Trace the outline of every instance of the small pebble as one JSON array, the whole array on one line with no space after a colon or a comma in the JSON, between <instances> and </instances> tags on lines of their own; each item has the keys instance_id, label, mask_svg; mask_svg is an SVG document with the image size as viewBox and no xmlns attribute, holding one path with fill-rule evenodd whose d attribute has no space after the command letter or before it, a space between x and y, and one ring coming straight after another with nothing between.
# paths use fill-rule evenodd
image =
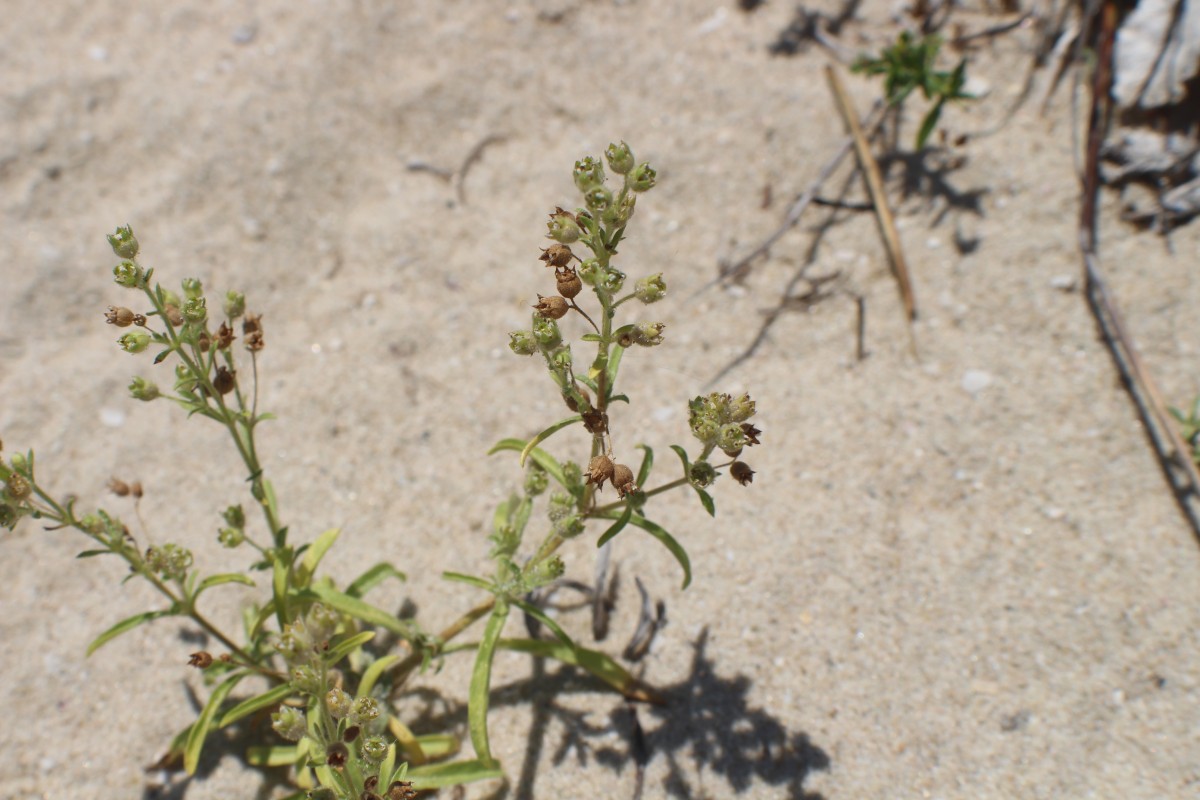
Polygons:
<instances>
[{"instance_id":1,"label":"small pebble","mask_svg":"<svg viewBox=\"0 0 1200 800\"><path fill-rule=\"evenodd\" d=\"M963 375L961 383L962 389L973 396L977 394L989 386L993 380L992 376L987 372L980 370L967 370Z\"/></svg>"},{"instance_id":2,"label":"small pebble","mask_svg":"<svg viewBox=\"0 0 1200 800\"><path fill-rule=\"evenodd\" d=\"M122 410L114 408L105 408L100 411L100 419L103 425L112 428L118 428L123 426L126 419L126 415Z\"/></svg>"},{"instance_id":3,"label":"small pebble","mask_svg":"<svg viewBox=\"0 0 1200 800\"><path fill-rule=\"evenodd\" d=\"M232 42L236 44L243 45L248 44L253 41L257 33L257 25L252 23L239 26L235 28L231 36Z\"/></svg>"},{"instance_id":4,"label":"small pebble","mask_svg":"<svg viewBox=\"0 0 1200 800\"><path fill-rule=\"evenodd\" d=\"M1075 277L1067 274L1060 274L1051 278L1049 282L1050 287L1056 290L1069 293L1075 291L1077 287Z\"/></svg>"}]
</instances>

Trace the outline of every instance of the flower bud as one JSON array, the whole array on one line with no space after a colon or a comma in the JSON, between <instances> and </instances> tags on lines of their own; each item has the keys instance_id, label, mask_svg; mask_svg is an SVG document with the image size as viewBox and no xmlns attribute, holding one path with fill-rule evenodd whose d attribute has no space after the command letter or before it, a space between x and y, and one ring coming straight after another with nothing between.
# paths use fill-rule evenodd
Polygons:
<instances>
[{"instance_id":1,"label":"flower bud","mask_svg":"<svg viewBox=\"0 0 1200 800\"><path fill-rule=\"evenodd\" d=\"M182 313L183 317L186 322L199 325L203 323L207 318L206 298L199 296L186 300L182 309Z\"/></svg>"},{"instance_id":2,"label":"flower bud","mask_svg":"<svg viewBox=\"0 0 1200 800\"><path fill-rule=\"evenodd\" d=\"M623 225L627 224L634 214L638 195L633 193L626 193L613 208L616 225Z\"/></svg>"},{"instance_id":3,"label":"flower bud","mask_svg":"<svg viewBox=\"0 0 1200 800\"><path fill-rule=\"evenodd\" d=\"M12 501L21 502L29 498L32 493L32 487L28 479L19 473L14 472L9 475L5 485L5 493Z\"/></svg>"},{"instance_id":4,"label":"flower bud","mask_svg":"<svg viewBox=\"0 0 1200 800\"><path fill-rule=\"evenodd\" d=\"M565 571L565 564L560 557L555 556L541 562L532 569L526 578L526 587L531 590L547 585L561 577Z\"/></svg>"},{"instance_id":5,"label":"flower bud","mask_svg":"<svg viewBox=\"0 0 1200 800\"><path fill-rule=\"evenodd\" d=\"M117 307L109 306L105 313L105 318L107 323L120 327L127 327L133 324L137 316L132 310L125 307Z\"/></svg>"},{"instance_id":6,"label":"flower bud","mask_svg":"<svg viewBox=\"0 0 1200 800\"><path fill-rule=\"evenodd\" d=\"M363 759L372 764L377 764L383 761L386 757L388 752L389 746L386 740L382 736L366 736L360 746L360 753Z\"/></svg>"},{"instance_id":7,"label":"flower bud","mask_svg":"<svg viewBox=\"0 0 1200 800\"><path fill-rule=\"evenodd\" d=\"M755 414L756 409L754 401L750 398L748 394L744 394L739 397L728 402L728 417L731 422L743 422Z\"/></svg>"},{"instance_id":8,"label":"flower bud","mask_svg":"<svg viewBox=\"0 0 1200 800\"><path fill-rule=\"evenodd\" d=\"M161 396L159 388L156 384L141 377L135 377L132 381L128 388L133 398L143 401L153 401Z\"/></svg>"},{"instance_id":9,"label":"flower bud","mask_svg":"<svg viewBox=\"0 0 1200 800\"><path fill-rule=\"evenodd\" d=\"M181 286L185 296L189 300L199 299L203 294L203 288L202 283L199 279L193 278L186 278L181 281Z\"/></svg>"},{"instance_id":10,"label":"flower bud","mask_svg":"<svg viewBox=\"0 0 1200 800\"><path fill-rule=\"evenodd\" d=\"M598 287L602 285L606 274L602 268L598 259L592 258L583 261L580 265L577 273L583 281L592 286Z\"/></svg>"},{"instance_id":11,"label":"flower bud","mask_svg":"<svg viewBox=\"0 0 1200 800\"><path fill-rule=\"evenodd\" d=\"M571 299L577 296L582 289L582 281L578 276L574 269L568 267L556 269L556 288L560 295L565 298Z\"/></svg>"},{"instance_id":12,"label":"flower bud","mask_svg":"<svg viewBox=\"0 0 1200 800\"><path fill-rule=\"evenodd\" d=\"M555 211L550 215L550 219L547 224L548 230L548 237L562 244L567 245L579 240L582 233L575 216L557 206Z\"/></svg>"},{"instance_id":13,"label":"flower bud","mask_svg":"<svg viewBox=\"0 0 1200 800\"><path fill-rule=\"evenodd\" d=\"M635 159L628 145L623 141L618 144L612 142L606 149L604 154L607 162L610 168L614 173L623 175L629 172L635 164Z\"/></svg>"},{"instance_id":14,"label":"flower bud","mask_svg":"<svg viewBox=\"0 0 1200 800\"><path fill-rule=\"evenodd\" d=\"M238 528L244 528L245 524L245 518L244 511L241 505L230 505L222 512L222 516L227 525Z\"/></svg>"},{"instance_id":15,"label":"flower bud","mask_svg":"<svg viewBox=\"0 0 1200 800\"><path fill-rule=\"evenodd\" d=\"M515 354L527 356L537 352L538 344L532 332L528 331L514 331L509 334L510 338L509 347Z\"/></svg>"},{"instance_id":16,"label":"flower bud","mask_svg":"<svg viewBox=\"0 0 1200 800\"><path fill-rule=\"evenodd\" d=\"M244 530L240 528L227 527L219 529L218 539L221 545L229 549L234 549L241 545L245 540Z\"/></svg>"},{"instance_id":17,"label":"flower bud","mask_svg":"<svg viewBox=\"0 0 1200 800\"><path fill-rule=\"evenodd\" d=\"M337 611L323 604L317 603L310 607L305 617L305 622L308 630L314 641L318 643L323 642L332 637L341 621L341 616Z\"/></svg>"},{"instance_id":18,"label":"flower bud","mask_svg":"<svg viewBox=\"0 0 1200 800\"><path fill-rule=\"evenodd\" d=\"M113 269L114 278L116 283L127 288L142 288L144 284L144 272L141 267L131 261L126 260L116 265Z\"/></svg>"},{"instance_id":19,"label":"flower bud","mask_svg":"<svg viewBox=\"0 0 1200 800\"><path fill-rule=\"evenodd\" d=\"M574 164L573 177L575 184L580 191L586 194L590 190L604 183L605 176L602 164L591 156L588 156Z\"/></svg>"},{"instance_id":20,"label":"flower bud","mask_svg":"<svg viewBox=\"0 0 1200 800\"><path fill-rule=\"evenodd\" d=\"M335 719L339 720L347 716L350 712L353 701L353 698L341 688L333 688L328 691L325 699L330 713Z\"/></svg>"},{"instance_id":21,"label":"flower bud","mask_svg":"<svg viewBox=\"0 0 1200 800\"><path fill-rule=\"evenodd\" d=\"M539 294L539 302L533 307L538 315L545 318L555 320L560 319L568 313L569 309L569 304L566 299L560 296L553 296L545 297Z\"/></svg>"},{"instance_id":22,"label":"flower bud","mask_svg":"<svg viewBox=\"0 0 1200 800\"><path fill-rule=\"evenodd\" d=\"M245 297L243 293L231 290L226 293L223 305L223 311L226 317L231 320L237 319L243 315L245 311Z\"/></svg>"},{"instance_id":23,"label":"flower bud","mask_svg":"<svg viewBox=\"0 0 1200 800\"><path fill-rule=\"evenodd\" d=\"M714 467L709 463L705 461L700 461L692 464L689 473L689 480L692 485L698 488L704 488L711 485L716 479L718 475Z\"/></svg>"},{"instance_id":24,"label":"flower bud","mask_svg":"<svg viewBox=\"0 0 1200 800\"><path fill-rule=\"evenodd\" d=\"M601 185L592 188L585 192L584 197L584 201L588 209L596 213L601 213L610 208L613 201L612 191Z\"/></svg>"},{"instance_id":25,"label":"flower bud","mask_svg":"<svg viewBox=\"0 0 1200 800\"><path fill-rule=\"evenodd\" d=\"M350 711L347 717L352 723L362 725L372 721L379 717L380 711L377 701L369 697L360 697L354 700Z\"/></svg>"},{"instance_id":26,"label":"flower bud","mask_svg":"<svg viewBox=\"0 0 1200 800\"><path fill-rule=\"evenodd\" d=\"M573 364L572 354L569 344L564 344L554 349L548 356L551 368L568 373Z\"/></svg>"},{"instance_id":27,"label":"flower bud","mask_svg":"<svg viewBox=\"0 0 1200 800\"><path fill-rule=\"evenodd\" d=\"M655 346L662 343L665 324L660 322L653 323L640 323L634 326L633 335L635 343L641 346L648 347Z\"/></svg>"},{"instance_id":28,"label":"flower bud","mask_svg":"<svg viewBox=\"0 0 1200 800\"><path fill-rule=\"evenodd\" d=\"M740 426L735 423L729 423L720 427L718 434L716 443L719 448L731 457L735 457L742 449L745 445L745 435Z\"/></svg>"},{"instance_id":29,"label":"flower bud","mask_svg":"<svg viewBox=\"0 0 1200 800\"><path fill-rule=\"evenodd\" d=\"M526 474L524 482L524 491L527 496L534 497L538 496L545 492L549 484L549 477L545 470L536 464L536 462L531 462L531 466Z\"/></svg>"},{"instance_id":30,"label":"flower bud","mask_svg":"<svg viewBox=\"0 0 1200 800\"><path fill-rule=\"evenodd\" d=\"M139 244L132 231L130 225L117 228L113 234L107 235L107 239L115 254L121 259L132 259L137 256L139 249Z\"/></svg>"},{"instance_id":31,"label":"flower bud","mask_svg":"<svg viewBox=\"0 0 1200 800\"><path fill-rule=\"evenodd\" d=\"M737 461L731 465L731 475L739 484L744 486L749 485L752 481L755 473L745 462Z\"/></svg>"},{"instance_id":32,"label":"flower bud","mask_svg":"<svg viewBox=\"0 0 1200 800\"><path fill-rule=\"evenodd\" d=\"M178 364L175 369L176 379L174 386L174 390L182 394L190 394L194 392L198 384L198 380L189 367L185 364Z\"/></svg>"},{"instance_id":33,"label":"flower bud","mask_svg":"<svg viewBox=\"0 0 1200 800\"><path fill-rule=\"evenodd\" d=\"M296 690L312 694L320 691L323 683L321 674L316 668L309 664L303 664L292 668L290 675L290 683Z\"/></svg>"},{"instance_id":34,"label":"flower bud","mask_svg":"<svg viewBox=\"0 0 1200 800\"><path fill-rule=\"evenodd\" d=\"M600 288L614 294L618 292L622 289L626 277L625 273L618 269L610 266L605 272L600 283Z\"/></svg>"},{"instance_id":35,"label":"flower bud","mask_svg":"<svg viewBox=\"0 0 1200 800\"><path fill-rule=\"evenodd\" d=\"M553 527L553 533L558 536L564 539L574 538L584 531L585 525L584 521L576 514L570 514L560 519L555 521Z\"/></svg>"},{"instance_id":36,"label":"flower bud","mask_svg":"<svg viewBox=\"0 0 1200 800\"><path fill-rule=\"evenodd\" d=\"M643 163L638 166L629 174L628 179L630 188L635 192L644 192L650 189L656 184L656 171L647 163Z\"/></svg>"},{"instance_id":37,"label":"flower bud","mask_svg":"<svg viewBox=\"0 0 1200 800\"><path fill-rule=\"evenodd\" d=\"M26 470L28 462L25 455L20 453L14 453L11 457L11 465L14 470L24 473Z\"/></svg>"},{"instance_id":38,"label":"flower bud","mask_svg":"<svg viewBox=\"0 0 1200 800\"><path fill-rule=\"evenodd\" d=\"M561 333L555 320L534 313L533 317L532 334L542 348L553 348L562 342Z\"/></svg>"},{"instance_id":39,"label":"flower bud","mask_svg":"<svg viewBox=\"0 0 1200 800\"><path fill-rule=\"evenodd\" d=\"M642 303L649 304L659 301L665 295L666 287L661 273L657 273L638 280L635 285L635 295Z\"/></svg>"},{"instance_id":40,"label":"flower bud","mask_svg":"<svg viewBox=\"0 0 1200 800\"><path fill-rule=\"evenodd\" d=\"M272 727L280 736L290 741L299 741L307 732L307 723L303 711L289 706L281 706L279 711L272 714Z\"/></svg>"},{"instance_id":41,"label":"flower bud","mask_svg":"<svg viewBox=\"0 0 1200 800\"><path fill-rule=\"evenodd\" d=\"M117 341L121 348L130 353L139 353L145 351L149 345L152 337L149 334L139 331L123 334Z\"/></svg>"}]
</instances>

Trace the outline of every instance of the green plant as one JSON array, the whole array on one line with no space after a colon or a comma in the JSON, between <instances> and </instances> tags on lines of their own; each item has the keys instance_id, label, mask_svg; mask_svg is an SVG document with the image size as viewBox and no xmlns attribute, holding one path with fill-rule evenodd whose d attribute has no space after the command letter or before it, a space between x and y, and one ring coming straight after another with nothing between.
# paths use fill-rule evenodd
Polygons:
<instances>
[{"instance_id":1,"label":"green plant","mask_svg":"<svg viewBox=\"0 0 1200 800\"><path fill-rule=\"evenodd\" d=\"M616 392L620 364L628 350L654 347L664 339L660 322L617 322L618 311L660 300L667 290L661 274L642 276L627 290L625 274L612 263L641 194L655 186L656 174L622 143L606 149L607 166L623 180L616 193L607 187L603 162L589 157L576 163L573 176L585 205L572 213L557 207L547 224L552 242L539 257L553 271L556 294L538 297L529 328L509 335L515 353L538 356L571 413L528 440L503 439L491 452L515 452L525 472L523 488L495 509L490 539L494 573L481 576L447 572L444 577L485 598L437 635L367 602L367 592L388 578L405 578L393 564L378 563L343 585L321 573L322 559L339 538L334 528L298 545L257 453L256 432L272 416L258 409L258 362L266 341L261 317L248 312L244 295L230 291L212 309L199 279L185 279L178 294L153 281L154 271L138 261L139 244L128 226L108 237L120 262L113 270L116 283L128 290L145 311L110 306L106 322L126 330L117 343L131 354L154 352L153 365L173 364L174 382L169 392L138 376L129 386L133 398L149 402L166 399L225 428L246 469L249 499L263 519L256 524L240 503L223 508L217 535L222 545L249 553L242 572L205 575L183 542L141 543L117 516L103 509L81 514L74 499L58 499L41 480L32 450L0 462L0 523L11 529L25 516L82 533L94 544L79 557L115 556L162 595L166 605L120 621L90 643L89 654L137 626L162 617L186 617L217 642L222 653L193 652L188 663L203 670L211 691L199 717L175 738L170 753L193 773L210 732L270 711L274 731L289 743L262 741L245 752L248 763L263 767L291 766L296 798L403 798L415 791L500 776L486 726L493 659L498 648L556 659L586 670L629 698L651 701L655 695L611 657L580 645L529 599L532 591L558 580L564 573L563 545L603 526L594 543L601 545L632 525L660 541L679 562L687 587L692 573L684 546L645 513L652 497L677 487L690 487L710 514L716 510L708 489L725 468L743 486L754 476L739 454L758 440L752 399L712 393L689 402L689 425L702 444L697 455L673 445L682 465L682 476L647 489L654 462L653 450L644 444L637 472L622 462L634 449L613 435L609 407L630 398ZM447 656L476 652L469 689L468 730L475 757L455 759L460 743L452 733L414 734L396 711L408 677ZM201 602L211 590L228 583L264 585L262 597L244 610L244 628L239 637L220 629L204 615ZM589 452L562 461L541 446L555 433L578 424L591 436ZM577 345L595 350L581 372L558 321L574 312L590 326ZM505 625L515 608L542 622L554 638L502 638ZM531 549L524 538L539 504L545 512L545 532ZM235 700L239 683L255 678L267 689ZM480 622L481 638L467 645L450 643ZM400 640L399 652L378 647L387 634ZM140 488L114 482L115 493L140 495ZM250 365L239 362L236 321ZM581 260L570 247L579 244L591 254ZM617 497L600 502L605 483ZM590 314L578 303L590 294Z\"/></svg>"},{"instance_id":2,"label":"green plant","mask_svg":"<svg viewBox=\"0 0 1200 800\"><path fill-rule=\"evenodd\" d=\"M1168 409L1170 414L1179 422L1180 436L1192 449L1190 456L1200 466L1200 395L1194 399L1191 410L1186 414L1179 409L1172 407Z\"/></svg>"},{"instance_id":3,"label":"green plant","mask_svg":"<svg viewBox=\"0 0 1200 800\"><path fill-rule=\"evenodd\" d=\"M899 108L914 90L919 88L926 99L934 102L923 118L915 140L917 150L922 149L936 126L944 106L948 101L972 99L972 95L964 92L966 62L963 58L952 71L938 71L935 66L942 41L939 36L932 34L917 39L908 31L902 31L894 44L884 49L878 57L860 56L852 66L852 71L868 75L884 75L884 92L890 107Z\"/></svg>"}]
</instances>

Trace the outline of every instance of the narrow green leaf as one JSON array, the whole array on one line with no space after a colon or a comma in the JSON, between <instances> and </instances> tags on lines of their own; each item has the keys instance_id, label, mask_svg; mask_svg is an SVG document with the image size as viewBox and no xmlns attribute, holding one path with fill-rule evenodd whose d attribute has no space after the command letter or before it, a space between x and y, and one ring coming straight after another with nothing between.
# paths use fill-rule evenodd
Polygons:
<instances>
[{"instance_id":1,"label":"narrow green leaf","mask_svg":"<svg viewBox=\"0 0 1200 800\"><path fill-rule=\"evenodd\" d=\"M240 573L225 573L208 577L201 581L198 587L192 595L193 600L199 597L204 591L215 586L230 583L237 583L253 587L255 584L253 580L246 576Z\"/></svg>"},{"instance_id":2,"label":"narrow green leaf","mask_svg":"<svg viewBox=\"0 0 1200 800\"><path fill-rule=\"evenodd\" d=\"M922 149L925 145L928 139L936 127L944 104L944 98L940 98L926 115L920 127L917 138L916 146L918 150Z\"/></svg>"},{"instance_id":3,"label":"narrow green leaf","mask_svg":"<svg viewBox=\"0 0 1200 800\"><path fill-rule=\"evenodd\" d=\"M601 547L615 537L628 523L632 515L633 508L632 504L627 503L624 512L617 518L615 523L607 529L597 541L597 548Z\"/></svg>"},{"instance_id":4,"label":"narrow green leaf","mask_svg":"<svg viewBox=\"0 0 1200 800\"><path fill-rule=\"evenodd\" d=\"M543 450L535 447L529 454L549 475L566 488L570 488L563 473L562 468L558 461ZM503 450L511 450L521 453L524 449L526 444L523 440L512 438L500 440L487 454L490 455Z\"/></svg>"},{"instance_id":5,"label":"narrow green leaf","mask_svg":"<svg viewBox=\"0 0 1200 800\"><path fill-rule=\"evenodd\" d=\"M402 582L407 580L406 574L400 571L388 562L380 562L371 567L356 579L346 588L345 593L351 597L362 598L366 593L389 577L393 577Z\"/></svg>"},{"instance_id":6,"label":"narrow green leaf","mask_svg":"<svg viewBox=\"0 0 1200 800\"><path fill-rule=\"evenodd\" d=\"M526 639L502 639L496 644L500 648L546 658L552 658L565 663L582 668L603 682L611 686L623 695L632 699L661 704L662 698L639 681L612 658L600 652L580 647L569 647L557 641Z\"/></svg>"},{"instance_id":7,"label":"narrow green leaf","mask_svg":"<svg viewBox=\"0 0 1200 800\"><path fill-rule=\"evenodd\" d=\"M348 638L331 647L325 656L326 663L330 666L336 665L340 660L359 648L364 644L375 638L376 633L372 631L364 631Z\"/></svg>"},{"instance_id":8,"label":"narrow green leaf","mask_svg":"<svg viewBox=\"0 0 1200 800\"><path fill-rule=\"evenodd\" d=\"M170 616L177 612L172 608L165 610L146 612L132 616L116 624L95 638L89 645L86 652L87 657L113 639L129 631L146 622L163 617Z\"/></svg>"},{"instance_id":9,"label":"narrow green leaf","mask_svg":"<svg viewBox=\"0 0 1200 800\"><path fill-rule=\"evenodd\" d=\"M430 734L416 737L416 742L429 760L436 760L452 756L458 753L461 748L461 744L458 737L448 734Z\"/></svg>"},{"instance_id":10,"label":"narrow green leaf","mask_svg":"<svg viewBox=\"0 0 1200 800\"><path fill-rule=\"evenodd\" d=\"M645 444L641 444L636 447L644 450L645 454L637 474L636 483L637 487L645 487L654 463L654 454L652 448Z\"/></svg>"},{"instance_id":11,"label":"narrow green leaf","mask_svg":"<svg viewBox=\"0 0 1200 800\"><path fill-rule=\"evenodd\" d=\"M408 771L407 779L411 781L415 789L426 790L490 779L503 778L503 773L496 762L490 759L474 759L469 761L452 762L447 764L425 765L413 767Z\"/></svg>"},{"instance_id":12,"label":"narrow green leaf","mask_svg":"<svg viewBox=\"0 0 1200 800\"><path fill-rule=\"evenodd\" d=\"M275 551L275 556L272 560L272 585L274 605L281 627L291 622L291 616L288 601L288 593L290 569L290 554L281 549Z\"/></svg>"},{"instance_id":13,"label":"narrow green leaf","mask_svg":"<svg viewBox=\"0 0 1200 800\"><path fill-rule=\"evenodd\" d=\"M478 577L454 572L446 571L441 574L443 579L449 581L467 584L491 593L496 592L496 587L490 582Z\"/></svg>"},{"instance_id":14,"label":"narrow green leaf","mask_svg":"<svg viewBox=\"0 0 1200 800\"><path fill-rule=\"evenodd\" d=\"M684 477L690 480L690 461L684 448L678 445L670 445L671 449L676 453L682 462L684 470Z\"/></svg>"},{"instance_id":15,"label":"narrow green leaf","mask_svg":"<svg viewBox=\"0 0 1200 800\"><path fill-rule=\"evenodd\" d=\"M533 505L532 498L527 497L522 499L514 511L511 518L510 523L518 537L522 535L530 517Z\"/></svg>"},{"instance_id":16,"label":"narrow green leaf","mask_svg":"<svg viewBox=\"0 0 1200 800\"><path fill-rule=\"evenodd\" d=\"M248 673L244 672L238 672L229 677L215 688L199 717L192 727L188 737L184 752L184 764L186 772L190 775L194 775L199 763L200 755L214 717L228 694Z\"/></svg>"},{"instance_id":17,"label":"narrow green leaf","mask_svg":"<svg viewBox=\"0 0 1200 800\"><path fill-rule=\"evenodd\" d=\"M77 554L75 558L80 559L89 558L101 555L113 553L112 551L107 549L97 549L93 550L88 550Z\"/></svg>"},{"instance_id":18,"label":"narrow green leaf","mask_svg":"<svg viewBox=\"0 0 1200 800\"><path fill-rule=\"evenodd\" d=\"M296 585L302 587L309 585L321 560L337 539L341 531L337 527L324 531L312 544L311 547L307 550L295 576Z\"/></svg>"},{"instance_id":19,"label":"narrow green leaf","mask_svg":"<svg viewBox=\"0 0 1200 800\"><path fill-rule=\"evenodd\" d=\"M581 341L590 342L598 342L602 340L602 338L600 335L593 333L584 334L580 337Z\"/></svg>"},{"instance_id":20,"label":"narrow green leaf","mask_svg":"<svg viewBox=\"0 0 1200 800\"><path fill-rule=\"evenodd\" d=\"M337 610L363 621L405 637L412 636L410 627L391 614L361 600L338 591L326 584L319 583L301 592L296 595L302 599L318 600Z\"/></svg>"},{"instance_id":21,"label":"narrow green leaf","mask_svg":"<svg viewBox=\"0 0 1200 800\"><path fill-rule=\"evenodd\" d=\"M583 421L581 415L574 416L561 420L548 427L530 439L521 452L519 459L519 464L523 469L527 458L532 450L540 443L558 431L572 424Z\"/></svg>"},{"instance_id":22,"label":"narrow green leaf","mask_svg":"<svg viewBox=\"0 0 1200 800\"><path fill-rule=\"evenodd\" d=\"M475 662L469 692L468 716L470 737L478 758L489 765L495 761L491 754L487 726L487 719L491 674L495 648L508 616L509 606L503 599L498 598L481 640Z\"/></svg>"},{"instance_id":23,"label":"narrow green leaf","mask_svg":"<svg viewBox=\"0 0 1200 800\"><path fill-rule=\"evenodd\" d=\"M298 747L294 745L275 745L273 746L249 746L246 751L246 762L252 766L261 767L278 767L296 764ZM305 793L301 792L299 796L303 797Z\"/></svg>"},{"instance_id":24,"label":"narrow green leaf","mask_svg":"<svg viewBox=\"0 0 1200 800\"><path fill-rule=\"evenodd\" d=\"M670 533L657 524L641 516L631 516L628 522L644 530L663 544L677 560L684 571L684 580L681 588L685 589L690 585L691 579L690 560L685 550ZM616 518L615 510L603 516L606 518Z\"/></svg>"},{"instance_id":25,"label":"narrow green leaf","mask_svg":"<svg viewBox=\"0 0 1200 800\"><path fill-rule=\"evenodd\" d=\"M698 487L694 487L701 500L702 504L711 517L715 517L716 515L715 503L711 495L704 490Z\"/></svg>"},{"instance_id":26,"label":"narrow green leaf","mask_svg":"<svg viewBox=\"0 0 1200 800\"><path fill-rule=\"evenodd\" d=\"M609 355L606 371L606 385L609 403L611 401L620 365L625 348L615 345Z\"/></svg>"},{"instance_id":27,"label":"narrow green leaf","mask_svg":"<svg viewBox=\"0 0 1200 800\"><path fill-rule=\"evenodd\" d=\"M259 610L247 631L247 639L252 640L256 639L260 634L263 626L267 620L271 618L275 612L275 600L270 600Z\"/></svg>"},{"instance_id":28,"label":"narrow green leaf","mask_svg":"<svg viewBox=\"0 0 1200 800\"><path fill-rule=\"evenodd\" d=\"M402 658L397 654L391 654L375 660L364 672L357 689L357 696L369 696L382 674Z\"/></svg>"},{"instance_id":29,"label":"narrow green leaf","mask_svg":"<svg viewBox=\"0 0 1200 800\"><path fill-rule=\"evenodd\" d=\"M391 783L390 779L391 775L395 768L395 763L397 755L396 750L396 745L394 742L389 744L386 756L380 764L378 772L378 785L382 787L388 787Z\"/></svg>"},{"instance_id":30,"label":"narrow green leaf","mask_svg":"<svg viewBox=\"0 0 1200 800\"><path fill-rule=\"evenodd\" d=\"M503 536L503 531L507 526L512 515L513 506L518 502L517 496L513 495L506 500L498 504L493 514L492 526L493 534L497 537Z\"/></svg>"},{"instance_id":31,"label":"narrow green leaf","mask_svg":"<svg viewBox=\"0 0 1200 800\"><path fill-rule=\"evenodd\" d=\"M280 519L277 497L272 483L268 480L264 478L261 483L263 489L264 497L263 502L271 512L274 519ZM285 543L281 541L276 543L277 546L281 546Z\"/></svg>"},{"instance_id":32,"label":"narrow green leaf","mask_svg":"<svg viewBox=\"0 0 1200 800\"><path fill-rule=\"evenodd\" d=\"M553 634L564 644L569 647L575 648L576 646L572 639L567 635L560 625L534 604L513 598L512 602L524 612L528 614L550 629Z\"/></svg>"},{"instance_id":33,"label":"narrow green leaf","mask_svg":"<svg viewBox=\"0 0 1200 800\"><path fill-rule=\"evenodd\" d=\"M275 687L262 694L244 700L225 713L218 722L217 727L223 728L262 709L273 706L285 700L296 692L290 684L285 683Z\"/></svg>"}]
</instances>

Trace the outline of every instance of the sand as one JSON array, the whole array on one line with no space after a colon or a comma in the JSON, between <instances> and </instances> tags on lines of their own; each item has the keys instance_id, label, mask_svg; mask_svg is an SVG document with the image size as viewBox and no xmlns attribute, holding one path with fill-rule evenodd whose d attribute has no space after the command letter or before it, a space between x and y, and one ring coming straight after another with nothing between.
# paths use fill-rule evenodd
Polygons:
<instances>
[{"instance_id":1,"label":"sand","mask_svg":"<svg viewBox=\"0 0 1200 800\"><path fill-rule=\"evenodd\" d=\"M905 186L901 164L889 181L921 311L910 338L871 216L845 211L821 235L810 275L839 275L834 297L781 315L755 354L710 388L710 379L749 345L831 213L816 207L737 288L708 288L718 263L763 239L843 139L815 51L775 58L767 50L794 14L784 1L745 15L729 0L338 3L9 2L0 28L0 203L0 433L6 453L34 447L45 484L121 514L145 540L184 542L207 574L238 568L247 554L218 546L219 509L247 499L238 459L213 424L126 396L132 374L172 383L165 369L119 351L102 311L131 297L112 282L106 232L130 222L157 277L243 290L266 323L260 404L280 417L262 428L264 458L296 541L344 528L326 567L341 582L385 558L409 574L372 597L390 608L410 598L430 629L446 624L481 596L439 579L441 570L486 571L490 510L522 479L513 454L485 456L496 439L529 435L564 412L542 368L507 351L507 331L524 326L536 294L553 288L537 258L548 210L577 203L569 167L619 138L659 169L659 187L642 197L619 263L632 277L663 271L671 294L643 316L668 324L662 347L629 353L622 378L633 403L611 419L619 450L654 446L661 480L676 476L672 442L691 447L685 401L712 388L753 393L764 444L748 453L754 485L717 484L717 519L679 492L651 509L690 551L695 583L681 592L679 565L651 538L629 529L615 541L623 581L607 651L618 655L636 622L635 575L666 606L668 623L638 670L674 702L636 711L648 746L644 798L1200 797L1200 555L1077 287L1076 192L1069 86L1039 116L1031 105L1001 130L943 158L939 182ZM213 748L195 780L144 772L210 691L184 663L201 640L172 620L141 627L85 659L87 642L115 621L162 603L113 560L74 560L83 537L26 522L0 540L0 753L0 798L213 798L282 796L239 762L239 744ZM501 653L492 737L510 783L470 786L465 797L632 798L637 783L629 706L576 673ZM1163 239L1118 221L1119 198L1107 193L1102 214L1104 264L1147 361L1172 403L1185 406L1197 392L1200 225ZM946 111L951 134L991 130L1005 117L1028 67L1032 33L1021 30L975 52L969 69L982 100ZM442 694L423 719L463 733L469 656L455 656L419 686ZM877 48L896 32L892 4L869 3L840 39L850 49ZM231 628L251 594L235 587L210 594L208 612ZM564 549L570 576L590 581L595 551L587 536ZM105 492L111 476L143 482L142 529L130 504ZM855 293L866 299L866 360L855 359ZM492 136L459 185L413 164L451 171ZM853 99L865 111L879 86L847 76ZM555 452L582 458L583 438L563 434ZM568 614L563 625L588 642L587 615ZM964 12L968 27L998 19Z\"/></svg>"}]
</instances>

